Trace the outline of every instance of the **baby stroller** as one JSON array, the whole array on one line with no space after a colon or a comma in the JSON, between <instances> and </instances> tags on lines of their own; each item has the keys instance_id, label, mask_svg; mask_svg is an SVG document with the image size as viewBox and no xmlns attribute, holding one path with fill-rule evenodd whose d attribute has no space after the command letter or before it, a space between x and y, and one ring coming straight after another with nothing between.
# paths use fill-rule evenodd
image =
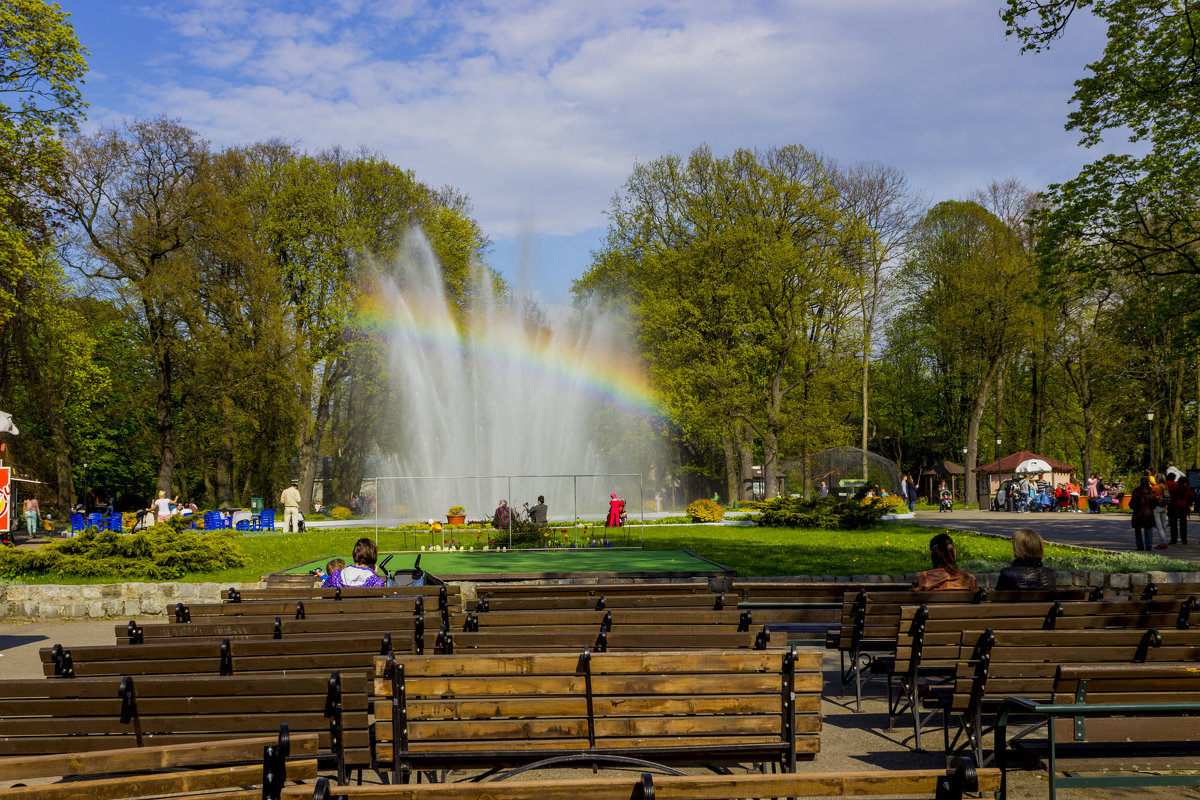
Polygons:
<instances>
[{"instance_id":1,"label":"baby stroller","mask_svg":"<svg viewBox=\"0 0 1200 800\"><path fill-rule=\"evenodd\" d=\"M947 489L940 492L939 501L939 512L953 512L953 498L951 494Z\"/></svg>"}]
</instances>

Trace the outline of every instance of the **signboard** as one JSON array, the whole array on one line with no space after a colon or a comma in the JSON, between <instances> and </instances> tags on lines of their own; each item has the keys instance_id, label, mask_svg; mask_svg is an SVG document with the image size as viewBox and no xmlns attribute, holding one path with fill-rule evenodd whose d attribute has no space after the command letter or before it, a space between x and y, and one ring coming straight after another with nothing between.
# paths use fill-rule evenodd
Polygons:
<instances>
[{"instance_id":1,"label":"signboard","mask_svg":"<svg viewBox=\"0 0 1200 800\"><path fill-rule=\"evenodd\" d=\"M840 479L838 483L840 487L847 488L857 488L866 485L866 479Z\"/></svg>"},{"instance_id":2,"label":"signboard","mask_svg":"<svg viewBox=\"0 0 1200 800\"><path fill-rule=\"evenodd\" d=\"M0 532L8 532L10 528L11 502L11 492L10 467L0 467Z\"/></svg>"}]
</instances>

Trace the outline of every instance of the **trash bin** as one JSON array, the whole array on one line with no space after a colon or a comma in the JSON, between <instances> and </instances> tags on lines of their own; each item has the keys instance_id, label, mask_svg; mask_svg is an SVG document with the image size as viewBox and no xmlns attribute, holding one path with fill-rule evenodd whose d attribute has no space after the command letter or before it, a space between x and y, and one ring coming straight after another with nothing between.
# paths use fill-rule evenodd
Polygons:
<instances>
[{"instance_id":1,"label":"trash bin","mask_svg":"<svg viewBox=\"0 0 1200 800\"><path fill-rule=\"evenodd\" d=\"M250 505L252 514L260 514L263 509L263 498L259 497L252 497Z\"/></svg>"}]
</instances>

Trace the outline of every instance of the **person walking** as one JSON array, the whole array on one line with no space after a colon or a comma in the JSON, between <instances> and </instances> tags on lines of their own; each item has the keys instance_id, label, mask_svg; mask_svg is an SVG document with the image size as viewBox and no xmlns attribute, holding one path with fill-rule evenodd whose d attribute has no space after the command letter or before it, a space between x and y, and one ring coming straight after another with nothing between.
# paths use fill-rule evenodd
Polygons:
<instances>
[{"instance_id":1,"label":"person walking","mask_svg":"<svg viewBox=\"0 0 1200 800\"><path fill-rule=\"evenodd\" d=\"M37 534L40 510L38 499L32 496L25 499L23 503L23 509L27 532L27 535L32 536Z\"/></svg>"},{"instance_id":2,"label":"person walking","mask_svg":"<svg viewBox=\"0 0 1200 800\"><path fill-rule=\"evenodd\" d=\"M1160 542L1160 547L1166 547L1167 537L1169 529L1167 509L1171 500L1170 491L1164 474L1160 473L1155 476L1151 486L1156 501L1153 511L1155 526Z\"/></svg>"},{"instance_id":3,"label":"person walking","mask_svg":"<svg viewBox=\"0 0 1200 800\"><path fill-rule=\"evenodd\" d=\"M910 512L915 512L915 502L917 501L918 493L917 485L913 481L909 480L907 482L907 491L905 499Z\"/></svg>"},{"instance_id":4,"label":"person walking","mask_svg":"<svg viewBox=\"0 0 1200 800\"><path fill-rule=\"evenodd\" d=\"M1170 534L1170 544L1187 544L1187 527L1189 514L1196 495L1187 481L1186 477L1175 475L1169 475L1167 484L1170 494L1170 500L1167 507L1168 523Z\"/></svg>"},{"instance_id":5,"label":"person walking","mask_svg":"<svg viewBox=\"0 0 1200 800\"><path fill-rule=\"evenodd\" d=\"M1099 496L1099 478L1094 472L1086 484L1086 489L1088 500L1088 513L1096 514L1100 513Z\"/></svg>"},{"instance_id":6,"label":"person walking","mask_svg":"<svg viewBox=\"0 0 1200 800\"><path fill-rule=\"evenodd\" d=\"M1131 520L1131 526L1134 532L1136 550L1145 551L1150 551L1151 532L1155 527L1155 523L1153 510L1157 504L1157 500L1151 487L1149 476L1143 476L1138 485L1131 494L1129 506L1132 513Z\"/></svg>"},{"instance_id":7,"label":"person walking","mask_svg":"<svg viewBox=\"0 0 1200 800\"><path fill-rule=\"evenodd\" d=\"M284 533L299 532L299 509L301 501L301 497L296 480L292 482L281 494L280 501L284 508Z\"/></svg>"}]
</instances>

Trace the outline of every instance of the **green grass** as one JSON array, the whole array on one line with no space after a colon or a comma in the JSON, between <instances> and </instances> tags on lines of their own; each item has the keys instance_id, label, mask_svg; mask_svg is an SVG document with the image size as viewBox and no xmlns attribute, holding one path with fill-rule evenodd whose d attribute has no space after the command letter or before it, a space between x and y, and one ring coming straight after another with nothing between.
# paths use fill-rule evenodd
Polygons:
<instances>
[{"instance_id":1,"label":"green grass","mask_svg":"<svg viewBox=\"0 0 1200 800\"><path fill-rule=\"evenodd\" d=\"M928 569L928 541L942 529L901 524L884 524L860 531L803 530L749 526L678 525L645 526L646 547L653 549L684 549L736 570L740 577L768 577L807 574L845 576L872 574L898 575ZM245 536L239 542L248 559L245 567L189 575L186 582L249 582L280 569L352 550L355 540L374 531L358 528L337 530L321 529L302 534L276 534ZM1195 571L1197 565L1160 556L1125 552L1116 554L1047 544L1047 564L1057 569L1079 569L1109 572ZM996 572L1013 558L1008 540L949 530L955 541L961 567L973 572ZM410 531L380 530L379 545L382 552L415 549L429 541L429 534L415 535ZM23 577L12 583L108 583L117 579L48 575ZM640 528L632 525L624 531L636 541ZM467 544L471 536L460 537Z\"/></svg>"}]
</instances>

